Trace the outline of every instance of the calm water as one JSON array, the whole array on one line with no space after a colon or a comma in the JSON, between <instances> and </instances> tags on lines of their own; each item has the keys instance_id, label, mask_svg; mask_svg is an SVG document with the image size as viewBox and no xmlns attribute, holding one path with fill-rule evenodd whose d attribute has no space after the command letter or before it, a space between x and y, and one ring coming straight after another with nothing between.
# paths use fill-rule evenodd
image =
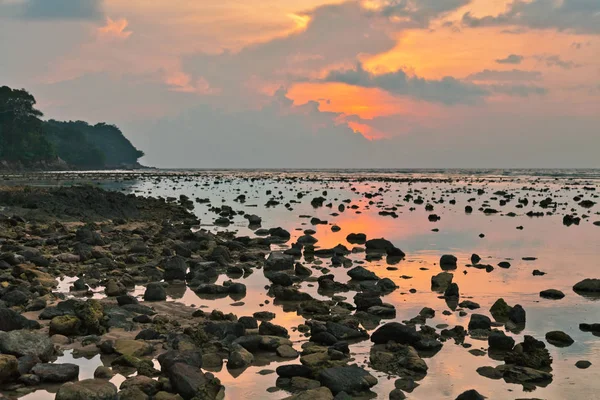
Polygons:
<instances>
[{"instance_id":1,"label":"calm water","mask_svg":"<svg viewBox=\"0 0 600 400\"><path fill-rule=\"evenodd\" d=\"M489 307L501 296L511 305L521 304L528 314L525 331L514 336L518 343L526 333L543 340L547 331L563 330L576 341L572 346L565 348L548 347L554 359L553 368L554 381L548 386L526 394L521 386L481 377L474 371L481 366L502 364L486 356L476 356L449 340L439 353L426 360L430 370L409 399L453 399L464 390L473 388L492 399L538 398L549 399L600 399L600 345L600 339L577 328L580 322L600 322L600 303L574 294L571 286L585 278L600 278L600 227L591 222L600 221L600 203L587 210L579 206L577 196L595 201L600 191L600 171L540 171L472 171L456 170L451 171L398 171L384 173L380 171L211 171L148 173L124 180L118 175L104 181L101 174L89 177L108 188L141 195L210 198L210 204L196 204L194 210L206 230L234 230L240 235L254 236L243 216L237 216L228 228L213 226L217 215L207 210L212 206L229 205L234 209L263 217L262 228L283 227L292 233L290 244L308 228L316 230L317 246L327 248L340 244L352 247L345 239L349 233L366 233L368 238L385 237L408 254L395 271L388 270L385 260L361 264L379 276L391 278L400 288L382 299L396 307L398 321L410 319L426 306L436 309L436 317L427 324L468 325L469 316L443 315L446 305L430 287L430 277L440 272L438 262L441 254L454 254L460 261L453 280L459 284L462 300L467 298L482 305L477 313L489 314ZM234 313L240 317L261 310L274 311L278 317L272 322L287 326L298 350L305 339L290 329L304 322L303 318L272 303L264 305L268 281L259 269L242 281L248 288L243 307L231 306L238 298L202 299L184 286L170 288L172 301ZM249 398L280 399L290 395L285 392L267 393L266 388L275 385L276 374L263 376L256 373L265 368L273 369L282 364L273 362L269 365L252 366L239 376L232 376L225 367L216 374L225 385L227 399ZM346 282L349 278L344 267L331 268L329 259L317 259L317 264L299 260L313 269L313 277L322 274L316 267L330 267L337 281ZM496 266L500 261L510 260L511 269L496 268L491 272L467 267L472 253L480 254L483 263ZM372 389L383 400L393 388L395 379L374 371L380 383ZM558 204L554 215L531 217L524 215L529 211L552 211L533 204L551 196ZM366 341L350 347L356 362L362 365L368 360L371 343ZM540 298L539 291L551 288L562 290L567 296L557 302ZM579 226L564 227L561 219L565 213L585 215ZM333 207L312 208L309 200L320 195L327 191L325 204L331 202ZM76 178L63 175L57 178L40 177L38 183L69 183ZM85 370L93 371L101 362L99 356L91 360L77 359ZM300 289L320 299L316 283L303 282ZM495 191L504 191L515 197L503 207ZM327 225L312 226L303 214L329 221ZM390 178L403 180L410 177L436 179L432 182L384 181ZM589 360L594 365L586 370L579 370L574 365L577 360ZM487 342L467 338L473 349L487 349ZM378 215L381 210L395 206L398 218ZM30 400L52 396L47 392L39 391L22 398ZM477 210L481 207L498 209L500 213L489 215ZM345 211L334 216L343 200L351 200ZM517 209L518 198L528 198L529 205ZM354 261L364 261L364 253L348 255ZM270 199L278 199L279 205L267 208L264 204ZM431 223L427 217L434 212L442 219ZM534 268L546 272L546 276L531 276ZM234 201L241 193L246 196L245 204ZM355 292L339 293L352 301ZM465 205L473 206L473 214L465 214ZM341 232L331 232L333 223L341 228ZM421 196L424 204L415 204L413 199ZM425 211L426 203L434 206L434 211ZM522 257L537 257L536 261L523 261ZM296 197L299 191L305 195L301 200ZM477 189L484 189L485 193L478 196ZM381 195L365 198L365 193ZM135 292L141 296L143 287ZM406 201L407 193L414 198ZM217 283L229 278L222 276Z\"/></svg>"}]
</instances>

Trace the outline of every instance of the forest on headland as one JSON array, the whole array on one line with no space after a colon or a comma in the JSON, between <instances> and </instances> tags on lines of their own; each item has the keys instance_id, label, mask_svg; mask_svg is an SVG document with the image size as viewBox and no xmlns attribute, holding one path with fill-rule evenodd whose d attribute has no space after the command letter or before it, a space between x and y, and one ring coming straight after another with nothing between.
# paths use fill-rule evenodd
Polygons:
<instances>
[{"instance_id":1,"label":"forest on headland","mask_svg":"<svg viewBox=\"0 0 600 400\"><path fill-rule=\"evenodd\" d=\"M37 109L35 97L24 89L13 89L3 85L0 89L0 169L88 169L133 168L140 167L138 160L145 154L133 145L115 125L100 123L93 125L83 121L70 121L42 120L43 113Z\"/></svg>"}]
</instances>

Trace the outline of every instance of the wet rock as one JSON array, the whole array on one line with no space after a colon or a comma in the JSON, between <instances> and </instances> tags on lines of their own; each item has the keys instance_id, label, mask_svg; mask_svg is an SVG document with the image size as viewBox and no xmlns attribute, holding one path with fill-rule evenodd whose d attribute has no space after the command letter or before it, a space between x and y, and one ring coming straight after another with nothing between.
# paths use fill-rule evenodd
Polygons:
<instances>
[{"instance_id":1,"label":"wet rock","mask_svg":"<svg viewBox=\"0 0 600 400\"><path fill-rule=\"evenodd\" d=\"M143 393L148 396L153 396L158 392L161 385L158 381L146 376L140 375L135 376L127 378L119 387L120 390L137 389Z\"/></svg>"},{"instance_id":2,"label":"wet rock","mask_svg":"<svg viewBox=\"0 0 600 400\"><path fill-rule=\"evenodd\" d=\"M170 368L177 363L181 363L189 365L198 369L203 366L204 358L202 353L198 350L185 350L181 351L177 350L170 350L166 352L159 355L157 359L161 367L161 370L166 371L170 369Z\"/></svg>"},{"instance_id":3,"label":"wet rock","mask_svg":"<svg viewBox=\"0 0 600 400\"><path fill-rule=\"evenodd\" d=\"M379 280L380 278L373 272L368 270L363 267L359 266L357 266L347 272L348 276L353 279L358 281L371 280Z\"/></svg>"},{"instance_id":4,"label":"wet rock","mask_svg":"<svg viewBox=\"0 0 600 400\"><path fill-rule=\"evenodd\" d=\"M524 325L526 322L526 313L522 306L518 304L511 308L511 309L508 314L508 319L512 322L517 325Z\"/></svg>"},{"instance_id":5,"label":"wet rock","mask_svg":"<svg viewBox=\"0 0 600 400\"><path fill-rule=\"evenodd\" d=\"M17 331L5 332L0 332L0 352L4 354L9 354L17 357L28 356L33 356L37 357L43 361L48 361L54 353L54 345L48 336L44 334L36 332L21 330Z\"/></svg>"},{"instance_id":6,"label":"wet rock","mask_svg":"<svg viewBox=\"0 0 600 400\"><path fill-rule=\"evenodd\" d=\"M273 284L284 286L291 286L293 283L292 277L286 273L284 272L267 272L269 273L265 273L265 277L270 280Z\"/></svg>"},{"instance_id":7,"label":"wet rock","mask_svg":"<svg viewBox=\"0 0 600 400\"><path fill-rule=\"evenodd\" d=\"M480 256L476 254L472 254L471 259L470 257L471 262L473 265L477 264L481 261L481 257Z\"/></svg>"},{"instance_id":8,"label":"wet rock","mask_svg":"<svg viewBox=\"0 0 600 400\"><path fill-rule=\"evenodd\" d=\"M273 336L277 336L285 338L289 337L287 329L281 326L273 324L264 320L259 327L259 334L262 335Z\"/></svg>"},{"instance_id":9,"label":"wet rock","mask_svg":"<svg viewBox=\"0 0 600 400\"><path fill-rule=\"evenodd\" d=\"M17 312L11 309L7 308L0 308L0 331L8 332L9 331L24 329L40 329L40 324L36 321L30 320L26 318Z\"/></svg>"},{"instance_id":10,"label":"wet rock","mask_svg":"<svg viewBox=\"0 0 600 400\"><path fill-rule=\"evenodd\" d=\"M303 377L307 378L312 376L312 370L304 365L298 364L296 365L285 365L277 367L276 371L277 375L284 378Z\"/></svg>"},{"instance_id":11,"label":"wet rock","mask_svg":"<svg viewBox=\"0 0 600 400\"><path fill-rule=\"evenodd\" d=\"M113 297L125 295L127 291L126 287L121 283L112 279L107 282L105 289L105 294L110 297Z\"/></svg>"},{"instance_id":12,"label":"wet rock","mask_svg":"<svg viewBox=\"0 0 600 400\"><path fill-rule=\"evenodd\" d=\"M421 338L414 327L409 326L396 322L390 322L378 328L371 336L371 341L376 344L385 344L392 341L403 344L413 344L419 341Z\"/></svg>"},{"instance_id":13,"label":"wet rock","mask_svg":"<svg viewBox=\"0 0 600 400\"><path fill-rule=\"evenodd\" d=\"M347 235L346 239L348 243L355 244L365 244L367 239L366 235L363 233L352 233L348 235Z\"/></svg>"},{"instance_id":14,"label":"wet rock","mask_svg":"<svg viewBox=\"0 0 600 400\"><path fill-rule=\"evenodd\" d=\"M197 396L202 396L199 398L212 399L216 399L218 394L224 389L220 384L219 380L214 378L209 374L205 374L199 369L189 365L181 363L175 363L167 372L172 388L175 392L182 396L184 400L189 400Z\"/></svg>"},{"instance_id":15,"label":"wet rock","mask_svg":"<svg viewBox=\"0 0 600 400\"><path fill-rule=\"evenodd\" d=\"M367 253L383 253L393 257L405 257L405 253L401 250L396 247L389 241L385 239L372 239L365 242L365 245Z\"/></svg>"},{"instance_id":16,"label":"wet rock","mask_svg":"<svg viewBox=\"0 0 600 400\"><path fill-rule=\"evenodd\" d=\"M103 379L107 380L111 379L114 375L114 373L111 368L100 365L102 366L98 366L94 372L94 378L97 379Z\"/></svg>"},{"instance_id":17,"label":"wet rock","mask_svg":"<svg viewBox=\"0 0 600 400\"><path fill-rule=\"evenodd\" d=\"M547 342L557 347L567 347L574 343L574 341L569 335L564 332L560 331L552 331L547 333L546 333L545 337Z\"/></svg>"},{"instance_id":18,"label":"wet rock","mask_svg":"<svg viewBox=\"0 0 600 400\"><path fill-rule=\"evenodd\" d=\"M419 355L415 349L411 346L394 343L390 343L383 345L375 345L371 348L370 355L370 366L376 370L388 373L393 375L411 378L419 380L423 378L427 373L428 368L425 362Z\"/></svg>"},{"instance_id":19,"label":"wet rock","mask_svg":"<svg viewBox=\"0 0 600 400\"><path fill-rule=\"evenodd\" d=\"M512 350L515 344L515 340L512 337L508 336L502 331L495 330L490 333L488 339L488 343L491 350L508 351Z\"/></svg>"},{"instance_id":20,"label":"wet rock","mask_svg":"<svg viewBox=\"0 0 600 400\"><path fill-rule=\"evenodd\" d=\"M42 382L53 383L61 383L77 379L79 374L79 366L74 364L67 363L59 364L53 363L55 364L37 364L31 369L32 373L39 377Z\"/></svg>"},{"instance_id":21,"label":"wet rock","mask_svg":"<svg viewBox=\"0 0 600 400\"><path fill-rule=\"evenodd\" d=\"M242 346L238 344L233 344L230 350L227 367L231 369L245 368L251 365L254 360L254 356Z\"/></svg>"},{"instance_id":22,"label":"wet rock","mask_svg":"<svg viewBox=\"0 0 600 400\"><path fill-rule=\"evenodd\" d=\"M505 299L500 298L494 303L490 309L490 312L496 321L504 321L508 320L510 312L512 308L503 300Z\"/></svg>"},{"instance_id":23,"label":"wet rock","mask_svg":"<svg viewBox=\"0 0 600 400\"><path fill-rule=\"evenodd\" d=\"M63 316L58 316L52 319L49 327L49 331L50 335L58 334L66 336L72 336L77 334L80 330L81 325L81 321L76 316L70 315L65 315Z\"/></svg>"},{"instance_id":24,"label":"wet rock","mask_svg":"<svg viewBox=\"0 0 600 400\"><path fill-rule=\"evenodd\" d=\"M431 290L436 291L445 291L448 286L452 283L453 278L453 274L448 272L442 272L431 277Z\"/></svg>"},{"instance_id":25,"label":"wet rock","mask_svg":"<svg viewBox=\"0 0 600 400\"><path fill-rule=\"evenodd\" d=\"M578 294L585 296L600 296L600 279L584 279L573 286L573 290Z\"/></svg>"},{"instance_id":26,"label":"wet rock","mask_svg":"<svg viewBox=\"0 0 600 400\"><path fill-rule=\"evenodd\" d=\"M328 368L324 370L319 374L318 378L322 385L330 389L333 394L344 392L351 394L361 393L367 391L378 382L376 378L363 369L357 366L347 366L345 367L338 367Z\"/></svg>"},{"instance_id":27,"label":"wet rock","mask_svg":"<svg viewBox=\"0 0 600 400\"><path fill-rule=\"evenodd\" d=\"M311 389L293 395L285 398L282 400L334 400L334 397L330 389L323 387Z\"/></svg>"},{"instance_id":28,"label":"wet rock","mask_svg":"<svg viewBox=\"0 0 600 400\"><path fill-rule=\"evenodd\" d=\"M166 281L177 280L185 280L187 272L188 267L185 258L179 256L168 257L163 259L160 264L164 271L164 278Z\"/></svg>"},{"instance_id":29,"label":"wet rock","mask_svg":"<svg viewBox=\"0 0 600 400\"><path fill-rule=\"evenodd\" d=\"M150 344L140 340L119 339L114 342L114 349L115 353L128 356L139 357L145 356L151 354L153 351L153 346Z\"/></svg>"},{"instance_id":30,"label":"wet rock","mask_svg":"<svg viewBox=\"0 0 600 400\"><path fill-rule=\"evenodd\" d=\"M105 380L95 379L88 379L77 382L70 382L66 383L60 387L56 395L55 400L118 400L117 389L115 385Z\"/></svg>"},{"instance_id":31,"label":"wet rock","mask_svg":"<svg viewBox=\"0 0 600 400\"><path fill-rule=\"evenodd\" d=\"M290 270L294 268L294 257L280 252L271 252L265 263L264 271L281 271Z\"/></svg>"},{"instance_id":32,"label":"wet rock","mask_svg":"<svg viewBox=\"0 0 600 400\"><path fill-rule=\"evenodd\" d=\"M484 315L478 314L472 314L469 322L468 327L469 331L481 329L482 330L490 330L491 328L491 322L490 318Z\"/></svg>"},{"instance_id":33,"label":"wet rock","mask_svg":"<svg viewBox=\"0 0 600 400\"><path fill-rule=\"evenodd\" d=\"M565 297L565 295L562 291L554 289L548 289L540 292L540 297L548 299L551 299L556 300L561 299Z\"/></svg>"},{"instance_id":34,"label":"wet rock","mask_svg":"<svg viewBox=\"0 0 600 400\"><path fill-rule=\"evenodd\" d=\"M575 363L575 366L580 369L586 369L590 367L592 365L591 362L590 362L586 360L580 360Z\"/></svg>"},{"instance_id":35,"label":"wet rock","mask_svg":"<svg viewBox=\"0 0 600 400\"><path fill-rule=\"evenodd\" d=\"M19 370L19 364L15 356L11 355L0 354L0 384L2 383L9 382L20 375Z\"/></svg>"},{"instance_id":36,"label":"wet rock","mask_svg":"<svg viewBox=\"0 0 600 400\"><path fill-rule=\"evenodd\" d=\"M446 254L447 255L442 255L440 259L440 266L442 270L453 270L457 268L457 259L454 255L450 255Z\"/></svg>"},{"instance_id":37,"label":"wet rock","mask_svg":"<svg viewBox=\"0 0 600 400\"><path fill-rule=\"evenodd\" d=\"M354 300L356 307L358 311L364 311L368 310L371 306L381 306L383 303L378 293L374 292L360 292L355 295Z\"/></svg>"},{"instance_id":38,"label":"wet rock","mask_svg":"<svg viewBox=\"0 0 600 400\"><path fill-rule=\"evenodd\" d=\"M480 394L475 390L471 389L460 394L455 400L482 400L486 399L486 397Z\"/></svg>"},{"instance_id":39,"label":"wet rock","mask_svg":"<svg viewBox=\"0 0 600 400\"><path fill-rule=\"evenodd\" d=\"M166 297L166 292L164 286L160 283L150 283L148 284L144 293L144 301L165 301L167 296Z\"/></svg>"},{"instance_id":40,"label":"wet rock","mask_svg":"<svg viewBox=\"0 0 600 400\"><path fill-rule=\"evenodd\" d=\"M552 359L544 343L530 336L526 335L525 334L524 341L516 346L511 352L507 353L504 359L507 364L513 364L519 366L531 368L537 370L550 367L552 362Z\"/></svg>"},{"instance_id":41,"label":"wet rock","mask_svg":"<svg viewBox=\"0 0 600 400\"><path fill-rule=\"evenodd\" d=\"M279 357L286 358L294 358L298 357L298 352L292 347L288 345L281 345L283 346L279 346L276 350L276 352Z\"/></svg>"},{"instance_id":42,"label":"wet rock","mask_svg":"<svg viewBox=\"0 0 600 400\"><path fill-rule=\"evenodd\" d=\"M447 287L444 293L444 297L448 299L458 299L460 296L459 288L457 284L455 283L450 283Z\"/></svg>"}]
</instances>

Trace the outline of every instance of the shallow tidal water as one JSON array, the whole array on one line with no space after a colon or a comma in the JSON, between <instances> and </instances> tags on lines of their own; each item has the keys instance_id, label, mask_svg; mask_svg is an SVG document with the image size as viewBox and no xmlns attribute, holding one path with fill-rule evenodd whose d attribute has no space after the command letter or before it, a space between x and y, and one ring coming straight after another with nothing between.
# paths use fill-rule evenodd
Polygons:
<instances>
[{"instance_id":1,"label":"shallow tidal water","mask_svg":"<svg viewBox=\"0 0 600 400\"><path fill-rule=\"evenodd\" d=\"M201 228L214 231L236 231L238 236L255 236L246 219L239 214L228 227L213 226L217 214L208 209L223 205L262 217L262 228L282 227L293 235L287 245L273 245L272 249L286 249L308 228L316 230L317 248L331 248L340 243L352 249L345 237L351 233L365 233L368 239L384 237L404 251L407 256L390 270L386 260L367 262L363 252L346 256L378 275L392 279L400 288L381 299L396 307L397 317L380 323L407 320L417 315L424 306L433 308L437 315L426 323L430 326L442 324L467 326L471 313L489 314L489 308L500 297L510 305L521 304L527 313L527 324L520 334L508 333L519 343L526 333L542 341L546 332L562 329L576 341L571 347L559 348L546 344L553 358L553 382L526 393L521 386L477 375L476 368L503 364L486 355L476 356L450 339L436 355L425 359L429 368L428 374L407 399L452 399L467 389L474 389L491 399L539 398L544 399L600 399L600 338L579 330L579 323L600 323L600 301L575 294L571 286L586 278L600 278L600 227L592 223L600 220L600 203L586 209L577 204L584 199L600 202L600 174L591 173L555 178L551 176L423 173L413 175L376 172L296 172L224 171L220 172L170 172L159 176L151 172L123 180L101 179L102 174L94 176L103 187L146 196L209 198L211 203L195 204L194 212L201 220ZM305 320L294 312L286 312L267 295L268 282L260 269L245 278L239 278L248 288L244 298L201 298L184 285L167 288L170 300L244 316L259 311L274 311L277 316L272 322L287 327L297 351L307 338L293 329ZM272 360L232 374L225 367L214 374L223 382L227 399L280 399L291 395L285 391L267 392L267 388L275 386L277 374L259 375L259 371L291 363L299 363L297 359L280 363ZM431 277L441 272L439 260L444 253L458 257L458 267L454 272L454 281L460 286L461 300L470 299L482 307L461 318L456 311L448 316L442 314L449 306L431 290ZM372 342L368 340L351 345L351 353L359 365L364 365L379 380L370 398L387 399L396 378L370 369L367 363ZM331 267L331 259L317 257L315 262L298 261L313 270L313 276L321 276L321 267L327 267L339 282L348 282L347 267ZM90 377L102 358L74 359L67 353L56 362L75 362L81 366L80 380ZM472 253L480 254L483 263L496 267L490 272L468 266ZM560 300L542 299L538 292L551 288L563 291L567 296ZM318 299L328 299L318 293L316 282L303 282L300 289ZM564 214L586 215L578 225L564 226ZM28 400L53 398L50 391L37 391L21 398ZM465 341L475 349L487 350L487 342L467 337ZM312 207L310 200L322 195L332 207ZM538 202L549 197L558 203L556 208L541 208ZM584 371L574 367L577 360L589 360L593 365ZM498 190L515 196L501 207ZM325 220L327 225L312 225L305 215ZM396 218L378 213L395 206ZM554 214L537 217L525 216L528 211ZM479 207L498 209L496 214L484 214ZM355 292L337 293L352 302ZM518 209L518 199L529 199L528 205ZM512 266L506 270L496 265L508 260ZM545 276L532 276L534 268L546 272ZM264 206L272 198L281 203L271 207ZM59 287L66 292L70 282L67 278ZM432 223L427 217L436 213L441 219ZM413 181L394 181L395 178L419 178ZM112 379L117 386L125 378L118 376ZM241 193L246 196L245 202L234 201ZM465 213L465 205L472 205L473 213ZM346 204L345 212L338 212L339 204ZM144 287L138 287L135 294L142 296ZM332 224L341 227L339 232L332 232ZM425 209L426 203L434 206L432 212ZM221 275L216 284L230 278ZM416 197L422 197L423 203L415 204ZM523 257L536 257L526 262Z\"/></svg>"}]
</instances>

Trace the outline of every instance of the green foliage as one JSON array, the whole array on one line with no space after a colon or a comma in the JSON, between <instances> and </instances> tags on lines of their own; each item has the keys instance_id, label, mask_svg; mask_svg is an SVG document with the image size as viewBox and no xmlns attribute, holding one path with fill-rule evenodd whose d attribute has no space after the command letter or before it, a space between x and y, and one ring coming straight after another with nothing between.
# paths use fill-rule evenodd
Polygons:
<instances>
[{"instance_id":1,"label":"green foliage","mask_svg":"<svg viewBox=\"0 0 600 400\"><path fill-rule=\"evenodd\" d=\"M4 160L29 164L38 161L46 161L55 157L54 148L44 134L42 121L38 118L43 115L40 111L34 108L36 102L33 96L24 90L12 89L3 85L0 89L0 160Z\"/></svg>"},{"instance_id":2,"label":"green foliage","mask_svg":"<svg viewBox=\"0 0 600 400\"><path fill-rule=\"evenodd\" d=\"M0 90L0 161L19 162L26 166L42 161L51 161L59 157L72 167L83 168L95 168L118 167L124 165L133 165L145 154L134 147L131 143L116 126L100 123L93 126L83 121L74 121L64 122L52 120L45 122L39 119L43 114L34 107L36 103L35 98L25 90L18 90L3 86Z\"/></svg>"}]
</instances>

